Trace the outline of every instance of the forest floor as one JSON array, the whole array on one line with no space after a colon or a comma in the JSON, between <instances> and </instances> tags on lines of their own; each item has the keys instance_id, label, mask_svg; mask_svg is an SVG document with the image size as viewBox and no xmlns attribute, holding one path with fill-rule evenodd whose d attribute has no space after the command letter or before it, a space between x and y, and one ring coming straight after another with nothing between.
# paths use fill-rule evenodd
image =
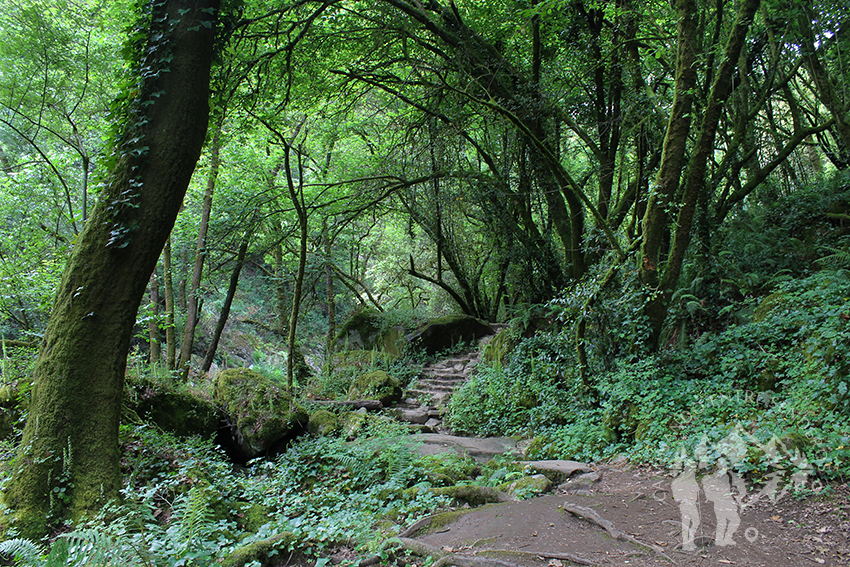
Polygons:
<instances>
[{"instance_id":1,"label":"forest floor","mask_svg":"<svg viewBox=\"0 0 850 567\"><path fill-rule=\"evenodd\" d=\"M579 565L654 567L663 565L762 567L850 566L850 485L838 482L823 486L809 481L808 487L818 486L801 498L783 490L754 500L755 491L750 486L747 499L719 512L732 523L726 528L735 544L718 545L714 503L706 499L706 494L695 481L690 486L695 497L698 522L694 527L694 549L683 549L682 512L678 501L673 498L674 474L665 468L631 465L624 461L616 463L595 463L577 467L572 477L542 496L460 509L448 522L436 521L401 540L406 548L421 556L446 557L437 563L467 567L556 567ZM516 439L461 437L443 434L409 435L403 443L412 443L422 455L455 451L483 463L500 453L523 453ZM467 378L474 361L467 355L433 364L420 384L420 398L425 400L420 412L439 412L446 396L442 383L448 373L458 383ZM332 563L355 559L356 553L344 547L331 557ZM407 565L425 565L423 557L407 558Z\"/></svg>"},{"instance_id":2,"label":"forest floor","mask_svg":"<svg viewBox=\"0 0 850 567\"><path fill-rule=\"evenodd\" d=\"M845 483L833 483L798 499L789 492L774 492L772 500L766 497L754 501L733 502L735 508L720 512L738 526L728 526L734 544L716 545L717 521L713 502L707 501L705 492L694 483L699 524L694 527L695 550L683 550L682 513L678 501L673 499L673 474L667 469L621 463L588 464L591 473L577 474L547 494L526 500L499 503L471 509L449 524L414 534L415 540L459 560L456 565L474 557L473 564L481 567L514 565L525 567L575 565L605 565L647 567L665 565L763 567L850 566L850 487ZM497 454L514 451L520 453L515 439L459 437L444 435L417 435L421 455L453 450L482 462ZM461 381L467 377L474 361L463 356L436 364L425 373L440 378L453 367ZM434 391L433 395L442 403L444 394Z\"/></svg>"},{"instance_id":3,"label":"forest floor","mask_svg":"<svg viewBox=\"0 0 850 567\"><path fill-rule=\"evenodd\" d=\"M496 559L521 566L602 565L624 565L638 567L667 565L773 567L820 565L835 566L850 565L850 488L845 484L834 484L817 494L799 500L788 494L773 503L765 499L739 511L740 523L732 537L736 545L719 546L714 544L716 525L713 505L701 494L698 508L701 521L696 530L697 550L682 550L681 517L678 503L672 499L670 475L665 470L642 467L599 465L591 467L600 478L596 483L579 491L569 491L568 482L549 494L522 501L491 504L470 511L452 523L419 537L420 541L458 556ZM584 506L595 511L600 522L584 519L566 509ZM618 531L631 537L632 541L615 540Z\"/></svg>"}]
</instances>

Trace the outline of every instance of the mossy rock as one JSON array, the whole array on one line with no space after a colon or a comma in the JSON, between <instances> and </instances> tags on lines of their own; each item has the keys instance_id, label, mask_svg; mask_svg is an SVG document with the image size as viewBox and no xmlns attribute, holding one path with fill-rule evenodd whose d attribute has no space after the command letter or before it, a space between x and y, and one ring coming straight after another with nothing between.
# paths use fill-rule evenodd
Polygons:
<instances>
[{"instance_id":1,"label":"mossy rock","mask_svg":"<svg viewBox=\"0 0 850 567\"><path fill-rule=\"evenodd\" d=\"M21 409L19 406L18 392L17 388L9 384L5 384L0 389L0 440L10 438L15 432L15 428L21 418Z\"/></svg>"},{"instance_id":2,"label":"mossy rock","mask_svg":"<svg viewBox=\"0 0 850 567\"><path fill-rule=\"evenodd\" d=\"M425 535L439 531L460 519L467 514L473 511L472 507L467 509L453 510L442 512L437 514L432 517L427 527L427 530L421 535Z\"/></svg>"},{"instance_id":3,"label":"mossy rock","mask_svg":"<svg viewBox=\"0 0 850 567\"><path fill-rule=\"evenodd\" d=\"M507 500L506 494L492 487L473 485L454 485L456 486L440 487L434 489L434 493L439 496L447 496L455 500L469 504L471 506L480 506L488 503L503 502Z\"/></svg>"},{"instance_id":4,"label":"mossy rock","mask_svg":"<svg viewBox=\"0 0 850 567\"><path fill-rule=\"evenodd\" d=\"M208 438L214 437L217 432L220 419L218 410L211 401L196 397L187 392L166 391L156 391L147 387L133 408L135 412L144 422L153 423L162 429L178 436L188 436L197 435Z\"/></svg>"},{"instance_id":5,"label":"mossy rock","mask_svg":"<svg viewBox=\"0 0 850 567\"><path fill-rule=\"evenodd\" d=\"M487 344L482 351L482 359L492 364L502 364L506 356L519 344L519 340L515 337L516 333L509 328L505 328L496 334Z\"/></svg>"},{"instance_id":6,"label":"mossy rock","mask_svg":"<svg viewBox=\"0 0 850 567\"><path fill-rule=\"evenodd\" d=\"M497 488L501 491L517 498L523 498L532 495L546 492L552 487L552 483L544 474L535 474L535 475L523 477L515 481L500 484Z\"/></svg>"},{"instance_id":7,"label":"mossy rock","mask_svg":"<svg viewBox=\"0 0 850 567\"><path fill-rule=\"evenodd\" d=\"M318 410L310 415L307 428L309 433L313 435L323 436L332 434L338 430L340 426L340 421L336 414L326 410Z\"/></svg>"},{"instance_id":8,"label":"mossy rock","mask_svg":"<svg viewBox=\"0 0 850 567\"><path fill-rule=\"evenodd\" d=\"M348 392L348 400L379 400L384 406L388 406L395 402L401 400L403 392L399 380L392 376L388 375L385 371L378 370L361 375L355 380Z\"/></svg>"},{"instance_id":9,"label":"mossy rock","mask_svg":"<svg viewBox=\"0 0 850 567\"><path fill-rule=\"evenodd\" d=\"M429 356L452 348L463 342L474 343L486 336L494 334L493 328L487 323L479 319L468 316L447 316L429 322L407 337L410 344L425 351Z\"/></svg>"},{"instance_id":10,"label":"mossy rock","mask_svg":"<svg viewBox=\"0 0 850 567\"><path fill-rule=\"evenodd\" d=\"M361 349L368 350L374 348L382 332L381 313L372 308L365 307L356 311L338 330L335 340L338 350L354 350Z\"/></svg>"},{"instance_id":11,"label":"mossy rock","mask_svg":"<svg viewBox=\"0 0 850 567\"><path fill-rule=\"evenodd\" d=\"M235 516L237 525L243 530L250 533L255 533L264 525L270 522L270 510L266 507L259 504L248 502L237 502L232 505L232 515Z\"/></svg>"},{"instance_id":12,"label":"mossy rock","mask_svg":"<svg viewBox=\"0 0 850 567\"><path fill-rule=\"evenodd\" d=\"M298 537L294 534L290 532L283 532L269 538L251 543L237 549L227 557L220 560L219 563L222 567L244 567L249 564L255 562L259 562L264 565L268 564L274 554L273 552L279 550L285 550L290 548L298 542Z\"/></svg>"},{"instance_id":13,"label":"mossy rock","mask_svg":"<svg viewBox=\"0 0 850 567\"><path fill-rule=\"evenodd\" d=\"M378 351L384 354L386 359L393 360L399 357L407 343L405 327L398 325L391 325L384 314L372 308L362 308L354 313L339 329L335 338L336 349L340 351L353 350Z\"/></svg>"},{"instance_id":14,"label":"mossy rock","mask_svg":"<svg viewBox=\"0 0 850 567\"><path fill-rule=\"evenodd\" d=\"M481 472L481 467L472 457L451 454L427 455L418 459L417 464L425 473L432 484L436 486L448 486L453 485L462 480L473 479Z\"/></svg>"},{"instance_id":15,"label":"mossy rock","mask_svg":"<svg viewBox=\"0 0 850 567\"><path fill-rule=\"evenodd\" d=\"M405 329L400 326L396 326L389 329L380 336L380 344L382 351L388 354L393 359L400 357L407 343L405 336Z\"/></svg>"},{"instance_id":16,"label":"mossy rock","mask_svg":"<svg viewBox=\"0 0 850 567\"><path fill-rule=\"evenodd\" d=\"M308 415L305 409L295 403L290 395L279 385L255 371L244 369L230 369L218 374L215 385L215 400L223 408L230 426L232 444L223 443L235 459L245 461L264 455L273 455L280 451L293 439L305 431L308 421Z\"/></svg>"},{"instance_id":17,"label":"mossy rock","mask_svg":"<svg viewBox=\"0 0 850 567\"><path fill-rule=\"evenodd\" d=\"M351 439L355 438L366 422L368 418L366 411L354 411L352 412L346 412L340 417L339 422L341 432L341 436L347 439Z\"/></svg>"}]
</instances>

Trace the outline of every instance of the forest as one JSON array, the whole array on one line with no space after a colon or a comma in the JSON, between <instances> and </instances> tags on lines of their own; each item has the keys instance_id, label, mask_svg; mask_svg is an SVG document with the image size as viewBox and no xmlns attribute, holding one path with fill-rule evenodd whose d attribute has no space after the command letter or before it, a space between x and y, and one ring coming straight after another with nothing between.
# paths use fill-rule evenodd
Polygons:
<instances>
[{"instance_id":1,"label":"forest","mask_svg":"<svg viewBox=\"0 0 850 567\"><path fill-rule=\"evenodd\" d=\"M421 394L422 369L461 353L476 357L474 367L439 409L439 431L467 437L521 439L525 458L668 465L684 453L719 463L723 440L740 439L745 449L734 470L755 487L806 476L821 486L845 482L850 466L850 3L797 0L308 0L0 0L0 532L0 557L16 565L283 565L293 553L319 567L344 546L350 566L375 555L388 564L404 526L458 503L450 487L494 487L529 471L506 455L479 467L470 459L437 459L375 448L418 429L396 417ZM811 485L793 485L800 499L812 493Z\"/></svg>"}]
</instances>

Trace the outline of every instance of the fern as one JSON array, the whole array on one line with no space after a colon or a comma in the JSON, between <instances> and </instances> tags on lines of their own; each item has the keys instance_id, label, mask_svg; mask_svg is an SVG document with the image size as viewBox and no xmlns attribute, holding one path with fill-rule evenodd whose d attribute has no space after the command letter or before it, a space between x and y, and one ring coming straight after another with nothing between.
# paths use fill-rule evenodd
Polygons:
<instances>
[{"instance_id":1,"label":"fern","mask_svg":"<svg viewBox=\"0 0 850 567\"><path fill-rule=\"evenodd\" d=\"M210 526L215 523L209 504L209 500L205 487L193 486L189 491L186 497L175 505L175 514L178 518L180 535L188 542L200 539L210 532Z\"/></svg>"},{"instance_id":2,"label":"fern","mask_svg":"<svg viewBox=\"0 0 850 567\"><path fill-rule=\"evenodd\" d=\"M824 248L833 253L817 259L818 263L832 267L845 268L850 267L850 249L844 249L828 247Z\"/></svg>"},{"instance_id":3,"label":"fern","mask_svg":"<svg viewBox=\"0 0 850 567\"><path fill-rule=\"evenodd\" d=\"M376 466L375 463L361 457L352 453L333 453L328 455L329 460L333 461L344 467L352 477L360 479L366 483L374 479Z\"/></svg>"},{"instance_id":4,"label":"fern","mask_svg":"<svg viewBox=\"0 0 850 567\"><path fill-rule=\"evenodd\" d=\"M0 543L0 556L10 557L16 564L25 565L41 565L42 555L42 551L35 543L30 540L21 538L6 540Z\"/></svg>"},{"instance_id":5,"label":"fern","mask_svg":"<svg viewBox=\"0 0 850 567\"><path fill-rule=\"evenodd\" d=\"M88 528L78 530L61 536L54 544L51 550L46 567L53 567L53 565L88 567L90 565L97 565L101 567L147 567L153 564L135 547L129 536L123 534L114 536L100 529Z\"/></svg>"}]
</instances>

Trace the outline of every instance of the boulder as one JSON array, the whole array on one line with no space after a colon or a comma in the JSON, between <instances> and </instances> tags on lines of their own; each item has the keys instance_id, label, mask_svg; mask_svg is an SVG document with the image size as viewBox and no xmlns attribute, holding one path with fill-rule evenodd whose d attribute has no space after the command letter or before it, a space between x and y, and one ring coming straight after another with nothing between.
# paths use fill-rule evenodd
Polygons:
<instances>
[{"instance_id":1,"label":"boulder","mask_svg":"<svg viewBox=\"0 0 850 567\"><path fill-rule=\"evenodd\" d=\"M335 339L337 351L363 350L370 351L378 351L386 354L391 359L398 358L407 342L405 335L405 327L398 325L392 325L385 315L372 308L360 308L340 327Z\"/></svg>"},{"instance_id":2,"label":"boulder","mask_svg":"<svg viewBox=\"0 0 850 567\"><path fill-rule=\"evenodd\" d=\"M388 406L397 401L401 400L403 391L398 379L381 370L377 370L362 375L356 379L349 389L348 396L348 400L379 400L384 406Z\"/></svg>"},{"instance_id":3,"label":"boulder","mask_svg":"<svg viewBox=\"0 0 850 567\"><path fill-rule=\"evenodd\" d=\"M356 311L339 329L336 336L336 344L337 350L369 350L377 346L382 333L381 316L377 310L370 308L363 308Z\"/></svg>"},{"instance_id":4,"label":"boulder","mask_svg":"<svg viewBox=\"0 0 850 567\"><path fill-rule=\"evenodd\" d=\"M133 409L143 421L155 424L162 429L178 436L187 436L198 435L204 437L211 438L215 436L219 425L219 412L211 401L194 396L190 393L166 390L155 390L151 388L146 388L138 393L137 400Z\"/></svg>"},{"instance_id":5,"label":"boulder","mask_svg":"<svg viewBox=\"0 0 850 567\"><path fill-rule=\"evenodd\" d=\"M462 342L476 342L486 336L494 334L494 329L487 323L479 319L468 316L449 316L431 321L413 333L409 334L406 338L411 345L422 349L429 355L433 355L451 348Z\"/></svg>"},{"instance_id":6,"label":"boulder","mask_svg":"<svg viewBox=\"0 0 850 567\"><path fill-rule=\"evenodd\" d=\"M257 372L246 369L228 369L219 374L215 384L215 399L225 413L225 420L229 426L223 433L228 433L229 439L220 437L220 442L235 460L244 462L263 455L273 456L283 450L290 441L305 431L308 421L307 412L293 401L285 389Z\"/></svg>"},{"instance_id":7,"label":"boulder","mask_svg":"<svg viewBox=\"0 0 850 567\"><path fill-rule=\"evenodd\" d=\"M318 410L310 415L307 429L310 434L319 436L330 435L340 428L339 419L336 414L326 410Z\"/></svg>"}]
</instances>

